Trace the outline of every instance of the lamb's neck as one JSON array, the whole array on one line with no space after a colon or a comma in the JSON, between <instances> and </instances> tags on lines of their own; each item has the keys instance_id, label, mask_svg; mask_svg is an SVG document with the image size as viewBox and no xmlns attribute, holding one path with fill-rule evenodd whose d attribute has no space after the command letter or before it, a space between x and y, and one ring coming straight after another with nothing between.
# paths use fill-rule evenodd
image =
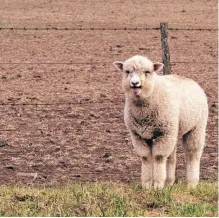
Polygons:
<instances>
[{"instance_id":1,"label":"lamb's neck","mask_svg":"<svg viewBox=\"0 0 219 218\"><path fill-rule=\"evenodd\" d=\"M153 104L153 96L152 96L145 98L131 98L127 96L126 97L126 103L133 108L140 109L145 109L151 107Z\"/></svg>"}]
</instances>

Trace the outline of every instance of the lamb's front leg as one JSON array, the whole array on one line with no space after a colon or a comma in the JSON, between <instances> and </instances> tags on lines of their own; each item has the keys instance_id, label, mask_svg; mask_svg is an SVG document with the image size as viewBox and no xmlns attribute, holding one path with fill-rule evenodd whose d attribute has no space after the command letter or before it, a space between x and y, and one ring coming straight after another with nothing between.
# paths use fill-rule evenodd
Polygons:
<instances>
[{"instance_id":1,"label":"lamb's front leg","mask_svg":"<svg viewBox=\"0 0 219 218\"><path fill-rule=\"evenodd\" d=\"M149 189L152 187L153 183L153 164L152 153L151 149L144 140L137 135L131 132L131 135L132 143L134 147L137 154L141 157L142 161L141 175L142 187L148 189Z\"/></svg>"},{"instance_id":2,"label":"lamb's front leg","mask_svg":"<svg viewBox=\"0 0 219 218\"><path fill-rule=\"evenodd\" d=\"M153 167L153 174L154 184L154 188L161 188L159 189L163 188L166 180L166 166L167 158L166 156L158 155L154 156L156 157L152 157L154 158Z\"/></svg>"},{"instance_id":3,"label":"lamb's front leg","mask_svg":"<svg viewBox=\"0 0 219 218\"><path fill-rule=\"evenodd\" d=\"M154 142L152 149L153 163L153 172L154 188L163 188L165 183L166 179L170 179L166 177L168 176L169 178L169 173L167 176L167 160L168 158L172 153L173 152L176 145L177 139L177 134L172 134L174 135L163 137Z\"/></svg>"},{"instance_id":4,"label":"lamb's front leg","mask_svg":"<svg viewBox=\"0 0 219 218\"><path fill-rule=\"evenodd\" d=\"M150 189L153 185L153 162L151 154L150 156L146 157L142 157L142 164L141 175L142 187L148 189Z\"/></svg>"},{"instance_id":5,"label":"lamb's front leg","mask_svg":"<svg viewBox=\"0 0 219 218\"><path fill-rule=\"evenodd\" d=\"M172 153L167 159L167 166L166 173L167 171L166 185L173 185L175 181L175 177L176 161L176 147L175 147Z\"/></svg>"}]
</instances>

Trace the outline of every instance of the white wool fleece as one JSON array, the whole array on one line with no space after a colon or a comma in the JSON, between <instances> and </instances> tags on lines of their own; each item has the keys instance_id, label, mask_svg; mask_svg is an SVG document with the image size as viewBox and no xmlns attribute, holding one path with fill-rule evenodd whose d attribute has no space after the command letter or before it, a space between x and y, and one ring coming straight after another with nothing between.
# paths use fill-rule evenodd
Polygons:
<instances>
[{"instance_id":1,"label":"white wool fleece","mask_svg":"<svg viewBox=\"0 0 219 218\"><path fill-rule=\"evenodd\" d=\"M150 188L153 186L156 188L162 188L166 184L173 185L175 178L176 154L176 146L178 137L183 139L186 158L187 174L188 186L196 186L199 180L199 174L200 160L205 142L205 134L208 116L208 107L207 98L201 87L193 80L183 77L175 75L158 75L162 70L163 64L151 62L148 58L141 56L135 56L123 62L114 62L114 64L123 74L122 86L126 97L124 113L124 119L126 126L130 133L133 145L137 153L142 159L142 185L146 188ZM138 81L138 85L132 85ZM153 143L148 142L153 139Z\"/></svg>"}]
</instances>

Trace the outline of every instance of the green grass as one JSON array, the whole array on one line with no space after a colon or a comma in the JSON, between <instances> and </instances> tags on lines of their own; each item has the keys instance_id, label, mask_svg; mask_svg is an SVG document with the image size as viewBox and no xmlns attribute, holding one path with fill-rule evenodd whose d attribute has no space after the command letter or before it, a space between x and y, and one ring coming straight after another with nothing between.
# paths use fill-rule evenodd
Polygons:
<instances>
[{"instance_id":1,"label":"green grass","mask_svg":"<svg viewBox=\"0 0 219 218\"><path fill-rule=\"evenodd\" d=\"M125 216L207 216L218 216L217 204L218 202L218 188L217 183L200 183L196 189L188 189L182 182L171 187L167 187L162 190L144 190L138 185L129 185L110 183L96 183L92 184L84 183L78 183L61 187L47 187L7 186L0 186L0 216L64 216L114 216L118 217Z\"/></svg>"}]
</instances>

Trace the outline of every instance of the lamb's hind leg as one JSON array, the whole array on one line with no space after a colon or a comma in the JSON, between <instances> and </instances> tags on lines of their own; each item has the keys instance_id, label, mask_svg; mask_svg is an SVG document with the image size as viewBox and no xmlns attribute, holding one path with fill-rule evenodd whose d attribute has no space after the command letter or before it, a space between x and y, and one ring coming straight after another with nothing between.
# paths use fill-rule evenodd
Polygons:
<instances>
[{"instance_id":1,"label":"lamb's hind leg","mask_svg":"<svg viewBox=\"0 0 219 218\"><path fill-rule=\"evenodd\" d=\"M187 170L186 175L187 175L187 179L188 187L194 187L198 184L199 180L200 163L200 159L202 154L205 142L205 128L195 128L195 129L189 132L183 136L183 140L185 152L186 166Z\"/></svg>"}]
</instances>

